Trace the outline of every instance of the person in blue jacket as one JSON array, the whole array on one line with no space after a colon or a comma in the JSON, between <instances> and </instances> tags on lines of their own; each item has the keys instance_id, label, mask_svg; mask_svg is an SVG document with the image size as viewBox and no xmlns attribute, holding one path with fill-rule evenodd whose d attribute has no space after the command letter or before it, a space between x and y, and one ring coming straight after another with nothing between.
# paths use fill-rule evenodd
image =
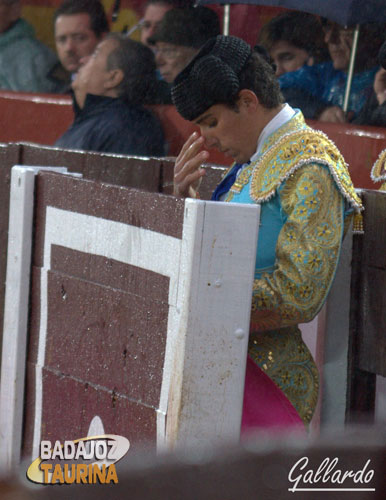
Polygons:
<instances>
[{"instance_id":1,"label":"person in blue jacket","mask_svg":"<svg viewBox=\"0 0 386 500\"><path fill-rule=\"evenodd\" d=\"M143 105L149 86L153 83L155 68L154 57L151 50L142 44L118 34L110 34L98 45L93 55L82 60L83 64L72 84L74 95L75 120L68 130L56 141L55 146L66 149L78 149L141 156L163 156L165 152L163 132L159 120Z\"/></svg>"},{"instance_id":2,"label":"person in blue jacket","mask_svg":"<svg viewBox=\"0 0 386 500\"><path fill-rule=\"evenodd\" d=\"M361 27L348 107L348 114L344 113L342 109L346 85L354 30L350 27L343 27L335 23L325 21L324 25L325 39L330 54L331 60L319 64L305 65L296 71L285 73L279 77L280 87L288 102L294 107L298 107L304 111L305 117L331 122L348 122L357 116L371 92L375 75L378 69L377 60L377 54L383 39L383 27L379 25L365 25Z\"/></svg>"}]
</instances>

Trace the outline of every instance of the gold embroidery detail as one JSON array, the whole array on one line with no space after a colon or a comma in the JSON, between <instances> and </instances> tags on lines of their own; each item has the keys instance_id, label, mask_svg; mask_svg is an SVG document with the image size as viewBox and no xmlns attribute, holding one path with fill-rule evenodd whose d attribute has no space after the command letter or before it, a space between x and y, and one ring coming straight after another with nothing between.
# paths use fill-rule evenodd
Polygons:
<instances>
[{"instance_id":1,"label":"gold embroidery detail","mask_svg":"<svg viewBox=\"0 0 386 500\"><path fill-rule=\"evenodd\" d=\"M313 415L318 398L319 382L318 371L311 354L301 338L301 333L296 326L265 332L251 332L248 351L253 360L258 364L284 393L298 412L304 423L309 423Z\"/></svg>"},{"instance_id":2,"label":"gold embroidery detail","mask_svg":"<svg viewBox=\"0 0 386 500\"><path fill-rule=\"evenodd\" d=\"M272 145L276 143L279 138L284 134L298 130L301 126L306 127L305 122L302 113L297 113L294 118L290 120L282 126L275 132L269 136L265 142L262 148L262 154L264 154ZM225 201L232 201L234 194L239 194L242 190L248 183L251 175L256 164L256 162L254 162L243 168L241 172L236 179L230 190L233 194L228 196Z\"/></svg>"},{"instance_id":3,"label":"gold embroidery detail","mask_svg":"<svg viewBox=\"0 0 386 500\"><path fill-rule=\"evenodd\" d=\"M357 213L354 215L353 222L353 232L357 234L364 234L364 230L363 217L361 213Z\"/></svg>"},{"instance_id":4,"label":"gold embroidery detail","mask_svg":"<svg viewBox=\"0 0 386 500\"><path fill-rule=\"evenodd\" d=\"M263 156L253 163L253 168L250 192L252 198L255 202L260 203L269 199L275 194L276 189L298 169L303 165L312 163L324 165L328 167L339 189L343 195L358 211L362 209L362 202L356 193L343 158L334 144L321 132L307 128L287 134L280 139L275 146L267 150Z\"/></svg>"},{"instance_id":5,"label":"gold embroidery detail","mask_svg":"<svg viewBox=\"0 0 386 500\"><path fill-rule=\"evenodd\" d=\"M298 112L294 117L282 126L275 132L268 137L263 146L262 151L263 154L275 144L283 135L283 134L287 134L306 126L303 115L302 113Z\"/></svg>"},{"instance_id":6,"label":"gold embroidery detail","mask_svg":"<svg viewBox=\"0 0 386 500\"><path fill-rule=\"evenodd\" d=\"M342 199L328 171L316 165L306 165L292 176L283 186L280 195L283 211L288 217L279 235L276 247L276 266L273 272L262 273L260 278L254 279L251 316L252 329L258 331L270 330L312 320L317 313L325 299L335 272L343 229L343 204ZM297 208L300 206L307 206L307 198L317 199L318 203L310 208L304 213ZM307 185L313 186L306 197L301 194Z\"/></svg>"},{"instance_id":7,"label":"gold embroidery detail","mask_svg":"<svg viewBox=\"0 0 386 500\"><path fill-rule=\"evenodd\" d=\"M374 164L371 171L371 177L374 182L380 182L384 180L386 181L386 149L380 153L380 154L378 158ZM380 189L384 188L383 184Z\"/></svg>"},{"instance_id":8,"label":"gold embroidery detail","mask_svg":"<svg viewBox=\"0 0 386 500\"><path fill-rule=\"evenodd\" d=\"M231 188L232 192L236 193L240 193L243 188L249 181L249 179L253 169L253 165L249 164L242 168L241 172L240 173L237 177L235 182L232 186Z\"/></svg>"}]
</instances>

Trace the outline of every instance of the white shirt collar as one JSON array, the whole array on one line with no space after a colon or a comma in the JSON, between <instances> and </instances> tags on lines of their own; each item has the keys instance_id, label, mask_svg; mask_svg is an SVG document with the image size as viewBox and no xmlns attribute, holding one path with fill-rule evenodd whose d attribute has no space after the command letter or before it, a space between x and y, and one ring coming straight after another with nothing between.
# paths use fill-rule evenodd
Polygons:
<instances>
[{"instance_id":1,"label":"white shirt collar","mask_svg":"<svg viewBox=\"0 0 386 500\"><path fill-rule=\"evenodd\" d=\"M274 117L264 128L261 133L258 139L257 147L256 151L251 158L250 161L256 160L259 155L263 145L268 136L275 132L278 129L285 123L291 119L296 113L294 109L286 103L280 111Z\"/></svg>"}]
</instances>

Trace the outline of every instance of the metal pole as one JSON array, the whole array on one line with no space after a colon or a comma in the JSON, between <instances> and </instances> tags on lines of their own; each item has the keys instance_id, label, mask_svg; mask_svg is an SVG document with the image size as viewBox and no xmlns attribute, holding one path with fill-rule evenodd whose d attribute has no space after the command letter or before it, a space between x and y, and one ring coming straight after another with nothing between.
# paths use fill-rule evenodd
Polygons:
<instances>
[{"instance_id":1,"label":"metal pole","mask_svg":"<svg viewBox=\"0 0 386 500\"><path fill-rule=\"evenodd\" d=\"M227 4L225 5L224 5L223 24L223 35L229 35L229 31L230 13L230 6L231 5Z\"/></svg>"},{"instance_id":2,"label":"metal pole","mask_svg":"<svg viewBox=\"0 0 386 500\"><path fill-rule=\"evenodd\" d=\"M344 98L343 107L343 112L347 113L350 93L352 81L354 70L355 59L357 51L357 47L359 35L359 24L357 24L354 31L353 36L353 42L351 50L349 66L348 70L347 79Z\"/></svg>"}]
</instances>

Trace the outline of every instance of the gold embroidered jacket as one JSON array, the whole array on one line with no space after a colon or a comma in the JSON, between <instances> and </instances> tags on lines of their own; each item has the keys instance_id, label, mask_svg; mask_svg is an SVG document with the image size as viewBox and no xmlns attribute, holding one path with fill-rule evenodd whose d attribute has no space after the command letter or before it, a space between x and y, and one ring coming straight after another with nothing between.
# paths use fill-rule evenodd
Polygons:
<instances>
[{"instance_id":1,"label":"gold embroidered jacket","mask_svg":"<svg viewBox=\"0 0 386 500\"><path fill-rule=\"evenodd\" d=\"M312 320L321 308L327 296L336 270L343 233L345 216L351 211L361 211L361 202L354 190L345 162L336 147L323 133L315 131L306 126L302 115L299 111L292 119L281 127L265 141L259 158L243 169L227 195L226 201L261 204L261 215L252 303L250 345L249 354L286 394L305 422L310 422L316 403L318 391L318 373L312 357L302 339L296 324Z\"/></svg>"},{"instance_id":2,"label":"gold embroidered jacket","mask_svg":"<svg viewBox=\"0 0 386 500\"><path fill-rule=\"evenodd\" d=\"M380 154L378 158L372 168L371 175L372 180L375 182L382 182L383 180L383 184L380 186L379 190L386 191L386 149L380 153Z\"/></svg>"}]
</instances>

